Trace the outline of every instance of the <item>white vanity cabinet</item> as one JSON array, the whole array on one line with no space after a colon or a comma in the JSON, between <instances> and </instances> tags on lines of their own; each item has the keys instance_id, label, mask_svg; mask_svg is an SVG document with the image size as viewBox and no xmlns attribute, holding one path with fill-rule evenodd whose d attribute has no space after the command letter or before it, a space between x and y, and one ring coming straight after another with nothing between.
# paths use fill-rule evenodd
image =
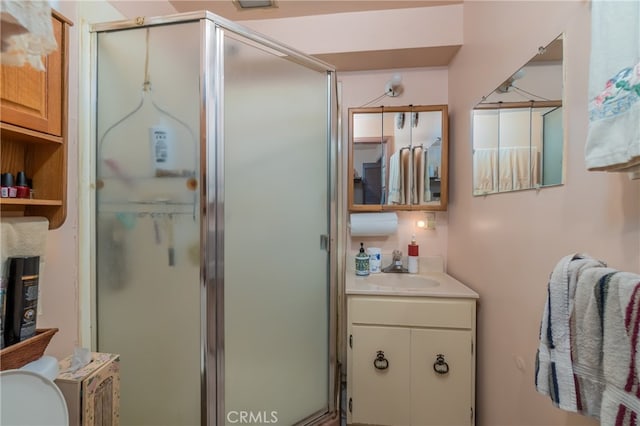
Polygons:
<instances>
[{"instance_id":1,"label":"white vanity cabinet","mask_svg":"<svg viewBox=\"0 0 640 426\"><path fill-rule=\"evenodd\" d=\"M474 424L475 374L475 332L476 298L347 294L348 341L347 424L385 425L456 426Z\"/></svg>"}]
</instances>

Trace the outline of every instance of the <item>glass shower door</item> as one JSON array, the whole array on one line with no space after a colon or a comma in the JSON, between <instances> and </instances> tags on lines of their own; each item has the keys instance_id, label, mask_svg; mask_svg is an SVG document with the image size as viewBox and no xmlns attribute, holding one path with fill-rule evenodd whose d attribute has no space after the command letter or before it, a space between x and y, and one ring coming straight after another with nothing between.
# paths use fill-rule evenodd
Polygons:
<instances>
[{"instance_id":1,"label":"glass shower door","mask_svg":"<svg viewBox=\"0 0 640 426\"><path fill-rule=\"evenodd\" d=\"M331 147L329 83L333 77L323 65L208 13L106 24L95 29L96 56L96 338L98 351L121 354L120 425L272 424L287 425L306 423L332 410L335 366L335 299L329 270L337 256L328 253L334 180L330 177L334 153Z\"/></svg>"},{"instance_id":2,"label":"glass shower door","mask_svg":"<svg viewBox=\"0 0 640 426\"><path fill-rule=\"evenodd\" d=\"M199 127L200 23L194 22L171 25L97 33L97 105L96 248L97 350L120 355L121 375L120 396L120 425L200 425L201 402L200 217L198 205L199 142L196 137Z\"/></svg>"},{"instance_id":3,"label":"glass shower door","mask_svg":"<svg viewBox=\"0 0 640 426\"><path fill-rule=\"evenodd\" d=\"M329 234L329 114L327 73L304 67L279 54L226 31L224 37L223 139L224 181L220 187L224 195L224 403L225 424L245 423L291 425L327 411L329 394L329 254L321 245L321 236Z\"/></svg>"}]
</instances>

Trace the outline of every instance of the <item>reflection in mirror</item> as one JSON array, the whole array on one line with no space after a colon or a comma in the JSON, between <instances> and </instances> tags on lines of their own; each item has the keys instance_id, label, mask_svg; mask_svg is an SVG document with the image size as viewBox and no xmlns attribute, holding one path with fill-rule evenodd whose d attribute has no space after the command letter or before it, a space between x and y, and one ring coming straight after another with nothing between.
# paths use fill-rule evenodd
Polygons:
<instances>
[{"instance_id":1,"label":"reflection in mirror","mask_svg":"<svg viewBox=\"0 0 640 426\"><path fill-rule=\"evenodd\" d=\"M383 204L386 191L386 178L389 162L388 150L391 143L389 138L384 136L382 113L363 113L353 117L353 124L358 131L353 135L353 176L354 188L353 195L354 203L361 204Z\"/></svg>"},{"instance_id":2,"label":"reflection in mirror","mask_svg":"<svg viewBox=\"0 0 640 426\"><path fill-rule=\"evenodd\" d=\"M493 92L484 98L473 110L473 195L483 195L563 184L563 142L564 138L562 104L563 76L562 47L562 35L546 47L540 48L538 54L508 78Z\"/></svg>"},{"instance_id":3,"label":"reflection in mirror","mask_svg":"<svg viewBox=\"0 0 640 426\"><path fill-rule=\"evenodd\" d=\"M442 191L446 189L446 185L442 185L441 178L446 172L446 146L443 142L446 138L447 113L446 106L409 106L401 107L357 108L349 110L350 124L350 173L349 202L350 210L370 211L404 209L429 210L444 210L447 202L442 199Z\"/></svg>"}]
</instances>

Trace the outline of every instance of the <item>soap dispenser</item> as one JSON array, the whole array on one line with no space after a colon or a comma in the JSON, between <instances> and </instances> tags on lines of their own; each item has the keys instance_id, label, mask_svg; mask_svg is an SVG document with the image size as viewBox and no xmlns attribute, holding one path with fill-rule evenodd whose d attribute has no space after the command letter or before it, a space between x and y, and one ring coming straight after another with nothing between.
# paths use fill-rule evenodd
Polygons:
<instances>
[{"instance_id":1,"label":"soap dispenser","mask_svg":"<svg viewBox=\"0 0 640 426\"><path fill-rule=\"evenodd\" d=\"M418 274L418 267L419 247L416 241L415 235L412 235L411 243L408 246L408 273Z\"/></svg>"},{"instance_id":2,"label":"soap dispenser","mask_svg":"<svg viewBox=\"0 0 640 426\"><path fill-rule=\"evenodd\" d=\"M368 276L370 271L369 257L366 253L362 242L361 241L359 251L355 258L356 275L361 276Z\"/></svg>"}]
</instances>

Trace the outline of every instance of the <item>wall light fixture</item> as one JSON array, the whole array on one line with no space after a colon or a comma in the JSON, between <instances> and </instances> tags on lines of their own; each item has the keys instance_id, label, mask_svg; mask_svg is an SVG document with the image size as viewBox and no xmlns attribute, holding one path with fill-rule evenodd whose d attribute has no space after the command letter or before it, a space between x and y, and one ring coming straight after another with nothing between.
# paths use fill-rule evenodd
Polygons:
<instances>
[{"instance_id":1,"label":"wall light fixture","mask_svg":"<svg viewBox=\"0 0 640 426\"><path fill-rule=\"evenodd\" d=\"M520 79L524 77L525 75L525 71L524 69L520 69L510 77L498 87L497 91L501 93L506 93L510 91L515 81Z\"/></svg>"},{"instance_id":2,"label":"wall light fixture","mask_svg":"<svg viewBox=\"0 0 640 426\"><path fill-rule=\"evenodd\" d=\"M436 216L435 212L425 212L425 216L424 219L421 219L417 220L415 224L418 229L429 230L435 230L436 228Z\"/></svg>"},{"instance_id":3,"label":"wall light fixture","mask_svg":"<svg viewBox=\"0 0 640 426\"><path fill-rule=\"evenodd\" d=\"M385 89L385 95L392 97L397 97L402 93L403 89L402 84L401 86L402 80L402 76L399 74L394 74L390 80L386 82Z\"/></svg>"}]
</instances>

